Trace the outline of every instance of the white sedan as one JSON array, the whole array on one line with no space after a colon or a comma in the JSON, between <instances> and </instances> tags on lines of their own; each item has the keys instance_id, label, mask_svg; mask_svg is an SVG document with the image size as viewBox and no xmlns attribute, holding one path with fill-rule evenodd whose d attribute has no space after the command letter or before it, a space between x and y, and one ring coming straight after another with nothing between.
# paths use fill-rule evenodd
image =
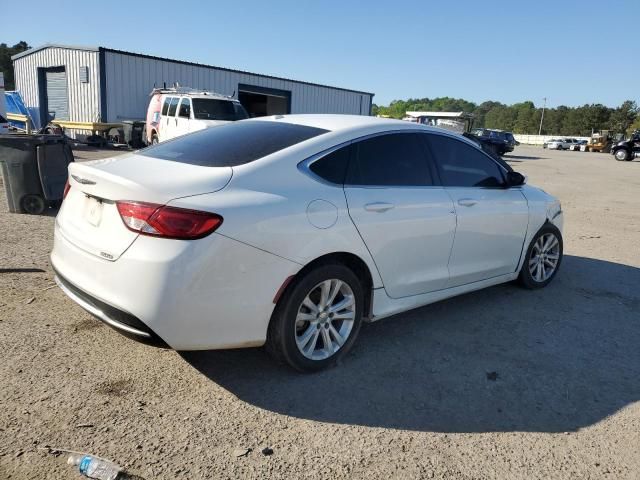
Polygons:
<instances>
[{"instance_id":1,"label":"white sedan","mask_svg":"<svg viewBox=\"0 0 640 480\"><path fill-rule=\"evenodd\" d=\"M139 340L180 350L236 348L263 345L278 358L303 372L327 367L351 348L363 321L373 321L460 294L518 279L527 288L545 287L555 276L563 259L562 211L558 200L539 189L525 184L524 177L462 136L444 130L405 122L361 116L327 115L290 115L240 121L195 133L118 158L70 164L70 180L65 199L55 222L55 238L51 259L59 287L79 305L120 332Z\"/></svg>"}]
</instances>

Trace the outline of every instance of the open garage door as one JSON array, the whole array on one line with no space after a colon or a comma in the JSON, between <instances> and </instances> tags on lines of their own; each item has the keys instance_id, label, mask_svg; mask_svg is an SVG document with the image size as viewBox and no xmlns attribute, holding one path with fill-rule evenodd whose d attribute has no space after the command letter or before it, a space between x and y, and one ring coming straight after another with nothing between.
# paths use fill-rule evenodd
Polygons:
<instances>
[{"instance_id":1,"label":"open garage door","mask_svg":"<svg viewBox=\"0 0 640 480\"><path fill-rule=\"evenodd\" d=\"M243 84L239 84L238 89L238 99L247 111L250 117L257 117L270 115L287 114L291 113L291 92L286 90L281 90Z\"/></svg>"},{"instance_id":2,"label":"open garage door","mask_svg":"<svg viewBox=\"0 0 640 480\"><path fill-rule=\"evenodd\" d=\"M51 67L49 68L39 68L39 75L40 104L41 116L41 124L45 125L52 120L69 121L68 90L67 77L65 67Z\"/></svg>"}]
</instances>

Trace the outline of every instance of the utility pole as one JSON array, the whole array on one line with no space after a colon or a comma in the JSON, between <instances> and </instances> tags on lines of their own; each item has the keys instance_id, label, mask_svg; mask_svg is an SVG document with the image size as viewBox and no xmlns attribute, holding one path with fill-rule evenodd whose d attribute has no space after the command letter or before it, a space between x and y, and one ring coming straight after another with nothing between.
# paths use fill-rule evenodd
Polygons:
<instances>
[{"instance_id":1,"label":"utility pole","mask_svg":"<svg viewBox=\"0 0 640 480\"><path fill-rule=\"evenodd\" d=\"M541 118L538 135L541 135L542 125L543 125L544 113L546 105L547 97L544 97L543 99L544 101Z\"/></svg>"}]
</instances>

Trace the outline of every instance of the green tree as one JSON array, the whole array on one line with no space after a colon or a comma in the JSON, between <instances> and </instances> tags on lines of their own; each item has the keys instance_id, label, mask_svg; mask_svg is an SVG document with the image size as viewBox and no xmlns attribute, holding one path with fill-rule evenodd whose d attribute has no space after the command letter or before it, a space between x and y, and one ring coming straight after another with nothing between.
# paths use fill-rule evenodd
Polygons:
<instances>
[{"instance_id":1,"label":"green tree","mask_svg":"<svg viewBox=\"0 0 640 480\"><path fill-rule=\"evenodd\" d=\"M543 109L535 106L533 102L529 101L508 105L493 101L486 101L479 105L465 100L448 97L441 97L432 99L427 98L400 100L395 100L387 106L376 106L379 114L388 115L394 118L403 118L406 111L462 111L475 114L474 126L499 129L526 134L538 134ZM565 136L588 136L594 131L609 129L619 133L629 133L640 126L640 109L635 101L629 100L616 109L599 104L587 104L577 107L561 106L545 109L542 134Z\"/></svg>"},{"instance_id":2,"label":"green tree","mask_svg":"<svg viewBox=\"0 0 640 480\"><path fill-rule=\"evenodd\" d=\"M630 133L631 128L638 116L639 110L635 101L627 100L619 107L612 112L609 121L609 125L610 129L617 133Z\"/></svg>"},{"instance_id":3,"label":"green tree","mask_svg":"<svg viewBox=\"0 0 640 480\"><path fill-rule=\"evenodd\" d=\"M532 101L527 101L522 103L512 105L509 109L514 110L515 116L515 121L513 125L513 132L523 134L533 134L535 130L535 107Z\"/></svg>"},{"instance_id":4,"label":"green tree","mask_svg":"<svg viewBox=\"0 0 640 480\"><path fill-rule=\"evenodd\" d=\"M15 86L13 66L11 56L15 55L31 48L26 42L21 41L11 47L10 47L5 43L0 43L0 71L3 71L5 87L8 90L14 90Z\"/></svg>"}]
</instances>

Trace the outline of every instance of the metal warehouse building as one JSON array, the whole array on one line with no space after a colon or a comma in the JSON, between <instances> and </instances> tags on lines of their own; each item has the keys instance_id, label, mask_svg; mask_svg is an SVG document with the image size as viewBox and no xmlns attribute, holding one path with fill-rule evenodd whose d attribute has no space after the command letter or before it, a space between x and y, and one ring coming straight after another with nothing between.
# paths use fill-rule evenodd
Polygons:
<instances>
[{"instance_id":1,"label":"metal warehouse building","mask_svg":"<svg viewBox=\"0 0 640 480\"><path fill-rule=\"evenodd\" d=\"M26 105L43 126L55 112L55 120L72 123L117 122L127 119L144 119L149 99L149 94L153 87L169 86L177 82L182 86L208 90L238 98L252 116L293 113L333 113L370 115L373 94L364 92L223 68L98 47L80 47L48 44L13 56L16 87L21 94Z\"/></svg>"}]
</instances>

